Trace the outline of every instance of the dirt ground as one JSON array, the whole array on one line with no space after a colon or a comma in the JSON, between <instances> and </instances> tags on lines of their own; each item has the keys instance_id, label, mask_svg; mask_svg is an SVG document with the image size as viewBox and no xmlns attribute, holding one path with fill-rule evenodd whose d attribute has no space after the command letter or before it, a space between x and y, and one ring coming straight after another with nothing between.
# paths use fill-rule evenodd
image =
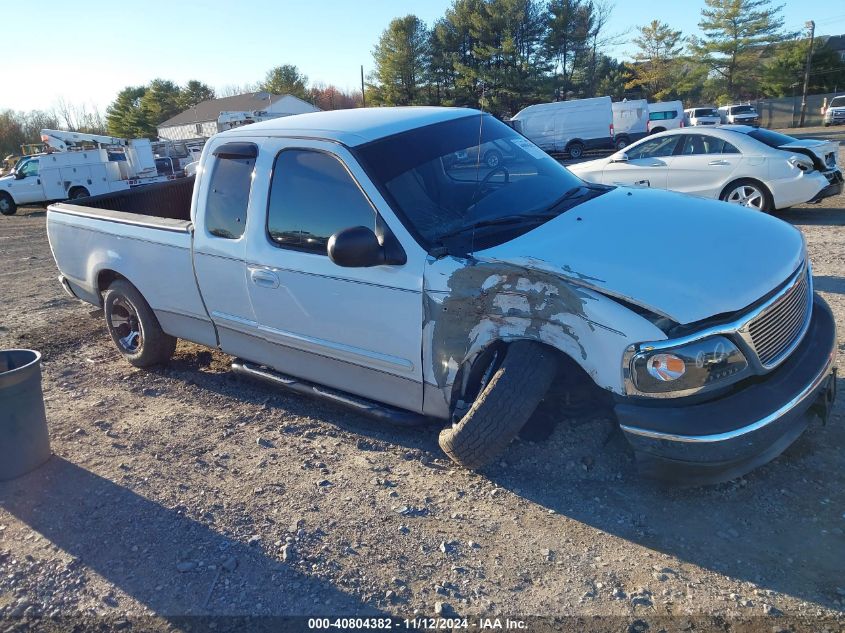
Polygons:
<instances>
[{"instance_id":1,"label":"dirt ground","mask_svg":"<svg viewBox=\"0 0 845 633\"><path fill-rule=\"evenodd\" d=\"M105 330L102 314L64 295L46 239L44 210L28 208L0 221L0 348L25 347L42 351L45 399L54 456L36 472L0 485L0 630L14 630L43 617L130 630L155 621L173 629L188 626L182 616L328 615L465 616L477 628L479 617L555 616L564 630L644 630L765 630L845 631L845 380L839 379L840 396L827 427L816 422L784 455L742 479L718 486L694 489L663 488L637 477L631 452L611 421L598 416L559 420L547 441L517 441L502 461L478 474L455 468L438 450L436 428L396 429L309 399L276 391L228 372L229 356L181 341L169 367L139 371L121 360ZM804 231L814 266L815 286L834 309L840 329L839 367L845 363L845 196L778 214ZM534 619L526 625L530 631L551 622Z\"/></svg>"}]
</instances>

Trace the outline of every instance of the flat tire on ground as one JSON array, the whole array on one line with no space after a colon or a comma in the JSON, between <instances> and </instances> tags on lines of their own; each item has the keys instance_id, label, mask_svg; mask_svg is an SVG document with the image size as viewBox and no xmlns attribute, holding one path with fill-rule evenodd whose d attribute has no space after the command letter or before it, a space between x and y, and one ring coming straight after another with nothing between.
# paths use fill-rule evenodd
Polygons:
<instances>
[{"instance_id":1,"label":"flat tire on ground","mask_svg":"<svg viewBox=\"0 0 845 633\"><path fill-rule=\"evenodd\" d=\"M503 452L529 419L549 389L556 375L558 364L554 350L533 341L517 341L508 345L503 359L477 397L468 411L461 419L442 431L439 436L439 446L453 461L469 469L476 469L490 463Z\"/></svg>"}]
</instances>

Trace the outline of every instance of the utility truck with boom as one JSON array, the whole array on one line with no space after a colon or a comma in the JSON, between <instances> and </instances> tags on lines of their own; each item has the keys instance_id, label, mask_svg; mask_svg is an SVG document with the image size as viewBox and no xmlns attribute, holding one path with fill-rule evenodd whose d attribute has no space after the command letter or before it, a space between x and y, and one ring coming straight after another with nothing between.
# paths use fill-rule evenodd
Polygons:
<instances>
[{"instance_id":1,"label":"utility truck with boom","mask_svg":"<svg viewBox=\"0 0 845 633\"><path fill-rule=\"evenodd\" d=\"M166 180L167 176L159 175L150 141L146 139L125 139L101 135L45 129L40 132L48 151L30 156L18 162L11 174L0 178L0 214L9 215L15 214L18 206L67 199L76 199L128 189L132 187Z\"/></svg>"}]
</instances>

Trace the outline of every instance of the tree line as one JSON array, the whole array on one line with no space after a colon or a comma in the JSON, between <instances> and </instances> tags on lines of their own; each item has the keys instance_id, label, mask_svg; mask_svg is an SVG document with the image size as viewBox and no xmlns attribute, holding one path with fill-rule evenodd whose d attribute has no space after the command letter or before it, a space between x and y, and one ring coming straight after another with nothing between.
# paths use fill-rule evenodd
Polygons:
<instances>
[{"instance_id":1,"label":"tree line","mask_svg":"<svg viewBox=\"0 0 845 633\"><path fill-rule=\"evenodd\" d=\"M705 0L698 25L701 33L687 35L658 19L636 27L633 32L613 33L607 30L613 7L604 0L454 0L450 8L430 27L413 14L391 20L374 49L375 68L367 92L367 101L387 105L425 104L482 107L501 115L509 115L532 103L607 95L615 99L642 98L716 104L792 94L803 77L808 38L784 28L781 8L768 0ZM810 92L826 92L845 85L845 62L818 40L813 53ZM622 62L606 52L629 38L637 49L632 60Z\"/></svg>"},{"instance_id":2,"label":"tree line","mask_svg":"<svg viewBox=\"0 0 845 633\"><path fill-rule=\"evenodd\" d=\"M706 0L698 23L700 34L686 34L657 19L620 34L608 30L614 6L607 0L453 0L451 6L430 26L413 14L391 20L373 49L374 69L365 88L366 105L438 105L482 107L503 117L533 103L607 95L615 99L646 98L653 101L679 99L692 106L800 94L809 42L802 34L785 29L780 7L767 0ZM59 128L130 138L156 138L158 124L208 99L258 91L294 95L324 110L357 107L363 103L361 91L348 92L320 82L312 83L295 65L285 64L269 69L261 80L249 84L227 86L217 91L197 79L181 85L159 78L143 86L128 86L119 92L104 114L60 100L51 111L16 112L0 109L0 157L18 152L22 143L38 142L40 128ZM845 89L845 62L818 39L813 50L809 88L810 94ZM632 61L620 61L607 52L629 39L636 48Z\"/></svg>"}]
</instances>

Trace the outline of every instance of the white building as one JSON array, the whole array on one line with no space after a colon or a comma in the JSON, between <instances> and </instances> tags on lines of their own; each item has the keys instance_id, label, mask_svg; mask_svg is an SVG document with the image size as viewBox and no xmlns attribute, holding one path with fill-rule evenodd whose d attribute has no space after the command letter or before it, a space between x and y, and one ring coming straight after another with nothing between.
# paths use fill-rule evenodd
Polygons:
<instances>
[{"instance_id":1,"label":"white building","mask_svg":"<svg viewBox=\"0 0 845 633\"><path fill-rule=\"evenodd\" d=\"M182 140L197 138L207 138L219 132L217 121L221 111L258 111L262 110L286 116L310 112L321 111L317 107L292 95L273 95L266 92L256 92L205 101L163 122L158 125L158 134L161 139Z\"/></svg>"}]
</instances>

